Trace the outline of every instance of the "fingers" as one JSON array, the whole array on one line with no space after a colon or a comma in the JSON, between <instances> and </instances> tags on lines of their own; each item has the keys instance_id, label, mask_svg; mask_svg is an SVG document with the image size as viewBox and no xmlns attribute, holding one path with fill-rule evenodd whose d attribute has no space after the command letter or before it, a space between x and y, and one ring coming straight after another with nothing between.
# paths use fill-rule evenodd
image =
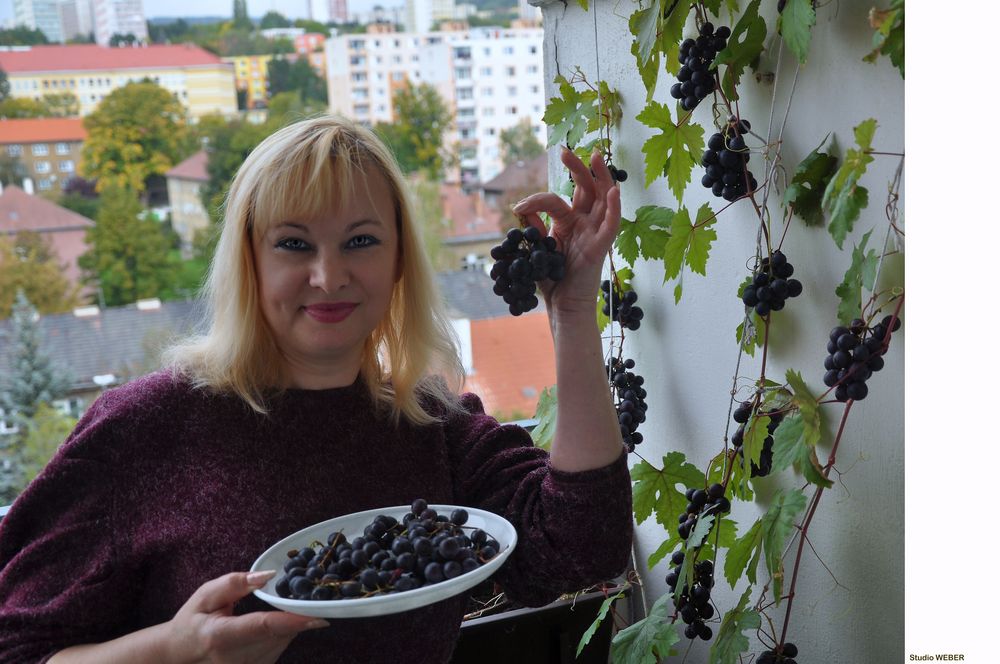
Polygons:
<instances>
[{"instance_id":1,"label":"fingers","mask_svg":"<svg viewBox=\"0 0 1000 664\"><path fill-rule=\"evenodd\" d=\"M195 613L211 613L228 607L254 590L260 588L276 573L273 569L269 571L252 573L238 572L231 573L206 582L196 590L187 603Z\"/></svg>"},{"instance_id":2,"label":"fingers","mask_svg":"<svg viewBox=\"0 0 1000 664\"><path fill-rule=\"evenodd\" d=\"M598 246L603 247L605 251L611 247L618 232L621 220L621 197L620 190L616 187L612 187L607 191L606 198L606 209L600 226L595 235L595 241Z\"/></svg>"},{"instance_id":3,"label":"fingers","mask_svg":"<svg viewBox=\"0 0 1000 664\"><path fill-rule=\"evenodd\" d=\"M513 209L514 214L529 216L544 211L557 221L570 221L574 213L572 208L557 194L550 192L543 192L531 195L519 202Z\"/></svg>"},{"instance_id":4,"label":"fingers","mask_svg":"<svg viewBox=\"0 0 1000 664\"><path fill-rule=\"evenodd\" d=\"M571 171L575 187L573 202L574 209L589 210L592 206L596 198L594 183L594 178L591 174L589 168L570 150L563 148L561 155L561 161Z\"/></svg>"}]
</instances>

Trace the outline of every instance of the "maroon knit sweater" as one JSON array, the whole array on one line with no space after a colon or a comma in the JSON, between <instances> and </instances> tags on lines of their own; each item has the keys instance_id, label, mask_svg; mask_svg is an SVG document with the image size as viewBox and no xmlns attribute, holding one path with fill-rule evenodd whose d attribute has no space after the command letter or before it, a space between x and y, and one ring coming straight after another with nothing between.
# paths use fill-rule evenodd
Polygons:
<instances>
[{"instance_id":1,"label":"maroon knit sweater","mask_svg":"<svg viewBox=\"0 0 1000 664\"><path fill-rule=\"evenodd\" d=\"M408 503L420 496L433 503L469 505L504 515L518 529L518 545L496 577L512 598L527 605L543 605L560 595L615 576L626 568L631 542L631 488L625 453L608 467L575 473L556 471L522 428L498 425L473 394L462 397L467 414L451 415L441 424L417 428L405 424L396 429L376 414L361 381L352 386L325 390L291 390L274 399L269 416L254 414L236 397L207 393L161 371L108 392L92 405L50 464L24 492L0 522L0 662L39 662L73 644L103 642L170 619L201 583L233 571L244 571L274 542L316 522L359 511ZM299 634L285 652L280 662L409 662L425 664L447 662L456 642L467 596L462 595L427 607L385 617L331 621L331 627ZM237 613L271 608L251 595L237 604Z\"/></svg>"}]
</instances>

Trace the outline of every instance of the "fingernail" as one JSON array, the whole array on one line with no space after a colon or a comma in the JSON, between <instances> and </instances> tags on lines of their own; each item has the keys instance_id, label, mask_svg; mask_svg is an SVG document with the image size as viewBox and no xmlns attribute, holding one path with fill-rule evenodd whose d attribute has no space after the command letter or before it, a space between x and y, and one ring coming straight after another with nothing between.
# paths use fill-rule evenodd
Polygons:
<instances>
[{"instance_id":1,"label":"fingernail","mask_svg":"<svg viewBox=\"0 0 1000 664\"><path fill-rule=\"evenodd\" d=\"M248 585L263 585L268 580L276 574L276 570L268 570L266 571L261 571L249 573L246 578Z\"/></svg>"},{"instance_id":2,"label":"fingernail","mask_svg":"<svg viewBox=\"0 0 1000 664\"><path fill-rule=\"evenodd\" d=\"M526 202L525 200L521 200L511 209L516 213L520 211L526 207Z\"/></svg>"},{"instance_id":3,"label":"fingernail","mask_svg":"<svg viewBox=\"0 0 1000 664\"><path fill-rule=\"evenodd\" d=\"M305 624L305 629L316 629L330 626L329 625L329 622L325 620L320 619L316 619L310 621Z\"/></svg>"}]
</instances>

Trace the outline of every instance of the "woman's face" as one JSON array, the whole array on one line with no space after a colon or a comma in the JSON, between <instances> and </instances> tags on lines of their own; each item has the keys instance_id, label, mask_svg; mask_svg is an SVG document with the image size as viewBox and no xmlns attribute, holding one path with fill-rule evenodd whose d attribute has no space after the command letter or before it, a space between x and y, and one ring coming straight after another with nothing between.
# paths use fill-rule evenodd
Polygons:
<instances>
[{"instance_id":1,"label":"woman's face","mask_svg":"<svg viewBox=\"0 0 1000 664\"><path fill-rule=\"evenodd\" d=\"M393 196L383 177L369 169L365 176L357 178L342 213L328 213L318 218L280 220L253 244L261 310L284 359L291 387L318 389L348 384L353 381L359 370L365 341L387 313L397 273L398 239Z\"/></svg>"}]
</instances>

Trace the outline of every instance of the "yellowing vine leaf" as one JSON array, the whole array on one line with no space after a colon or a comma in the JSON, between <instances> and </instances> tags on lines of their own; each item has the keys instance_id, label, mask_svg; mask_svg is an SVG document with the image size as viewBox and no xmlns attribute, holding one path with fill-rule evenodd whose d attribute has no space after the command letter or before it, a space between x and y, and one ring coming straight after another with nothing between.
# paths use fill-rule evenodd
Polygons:
<instances>
[{"instance_id":1,"label":"yellowing vine leaf","mask_svg":"<svg viewBox=\"0 0 1000 664\"><path fill-rule=\"evenodd\" d=\"M668 185L677 200L680 202L696 162L700 160L704 146L703 135L704 131L701 126L689 123L687 118L679 126L673 122L669 109L666 105L651 101L636 118L645 125L663 131L649 138L642 147L642 151L645 155L645 182L646 188L662 174L667 176Z\"/></svg>"}]
</instances>

